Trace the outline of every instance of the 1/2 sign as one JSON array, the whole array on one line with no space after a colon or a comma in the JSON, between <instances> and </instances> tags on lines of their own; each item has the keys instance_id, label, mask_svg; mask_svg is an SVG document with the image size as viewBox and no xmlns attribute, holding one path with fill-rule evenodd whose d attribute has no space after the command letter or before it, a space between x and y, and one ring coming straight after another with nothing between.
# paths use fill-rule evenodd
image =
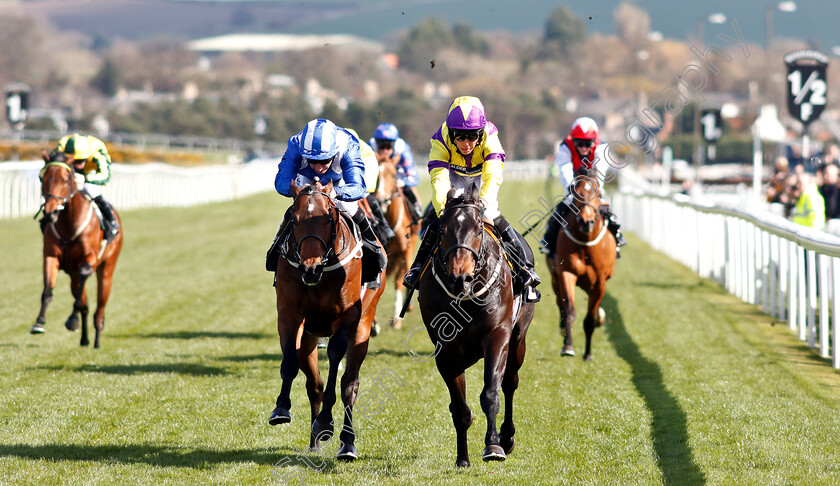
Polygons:
<instances>
[{"instance_id":1,"label":"1/2 sign","mask_svg":"<svg viewBox=\"0 0 840 486\"><path fill-rule=\"evenodd\" d=\"M819 117L826 105L827 81L826 75L828 60L827 56L818 51L810 50L801 50L788 53L784 59L788 69L787 82L788 88L787 103L789 112L806 126Z\"/></svg>"}]
</instances>

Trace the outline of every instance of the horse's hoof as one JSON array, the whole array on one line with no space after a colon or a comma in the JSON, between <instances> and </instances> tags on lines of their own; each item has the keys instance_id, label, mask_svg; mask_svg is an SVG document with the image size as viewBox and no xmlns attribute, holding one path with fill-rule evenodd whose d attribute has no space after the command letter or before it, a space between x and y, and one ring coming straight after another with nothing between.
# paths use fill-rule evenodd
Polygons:
<instances>
[{"instance_id":1,"label":"horse's hoof","mask_svg":"<svg viewBox=\"0 0 840 486\"><path fill-rule=\"evenodd\" d=\"M358 455L355 446L352 444L343 444L343 442L336 457L338 460L351 461L358 459Z\"/></svg>"},{"instance_id":2,"label":"horse's hoof","mask_svg":"<svg viewBox=\"0 0 840 486\"><path fill-rule=\"evenodd\" d=\"M583 358L583 359L585 362L589 362L593 360L593 356L590 354L585 354Z\"/></svg>"},{"instance_id":3,"label":"horse's hoof","mask_svg":"<svg viewBox=\"0 0 840 486\"><path fill-rule=\"evenodd\" d=\"M312 437L317 441L327 441L331 440L334 434L333 425L330 423L325 423L321 422L316 418L312 425L311 430Z\"/></svg>"},{"instance_id":4,"label":"horse's hoof","mask_svg":"<svg viewBox=\"0 0 840 486\"><path fill-rule=\"evenodd\" d=\"M371 331L370 333L371 337L375 337L381 333L381 327L378 322L374 319L374 320L371 327Z\"/></svg>"},{"instance_id":5,"label":"horse's hoof","mask_svg":"<svg viewBox=\"0 0 840 486\"><path fill-rule=\"evenodd\" d=\"M280 424L289 423L291 420L291 416L289 411L280 407L276 407L272 413L268 421L269 425L273 426Z\"/></svg>"},{"instance_id":6,"label":"horse's hoof","mask_svg":"<svg viewBox=\"0 0 840 486\"><path fill-rule=\"evenodd\" d=\"M561 354L563 356L575 356L575 352L572 346L564 346L562 351Z\"/></svg>"},{"instance_id":7,"label":"horse's hoof","mask_svg":"<svg viewBox=\"0 0 840 486\"><path fill-rule=\"evenodd\" d=\"M490 445L485 448L484 453L482 458L484 462L491 461L503 461L507 458L505 452L500 445Z\"/></svg>"},{"instance_id":8,"label":"horse's hoof","mask_svg":"<svg viewBox=\"0 0 840 486\"><path fill-rule=\"evenodd\" d=\"M327 342L325 338L321 337L319 337L317 343L317 348L319 349L323 349L327 348Z\"/></svg>"},{"instance_id":9,"label":"horse's hoof","mask_svg":"<svg viewBox=\"0 0 840 486\"><path fill-rule=\"evenodd\" d=\"M470 463L469 459L460 459L456 461L456 467L461 468L466 468L470 467Z\"/></svg>"},{"instance_id":10,"label":"horse's hoof","mask_svg":"<svg viewBox=\"0 0 840 486\"><path fill-rule=\"evenodd\" d=\"M513 450L515 446L515 439L512 437L508 439L502 437L501 441L504 452L506 455L511 453Z\"/></svg>"},{"instance_id":11,"label":"horse's hoof","mask_svg":"<svg viewBox=\"0 0 840 486\"><path fill-rule=\"evenodd\" d=\"M71 317L66 320L65 324L65 328L70 331L75 331L79 329L79 322L77 318Z\"/></svg>"},{"instance_id":12,"label":"horse's hoof","mask_svg":"<svg viewBox=\"0 0 840 486\"><path fill-rule=\"evenodd\" d=\"M29 332L31 334L41 334L45 332L45 328L43 324L39 323L35 323L32 327Z\"/></svg>"},{"instance_id":13,"label":"horse's hoof","mask_svg":"<svg viewBox=\"0 0 840 486\"><path fill-rule=\"evenodd\" d=\"M392 328L398 330L402 328L402 319L398 318L396 318L392 320L391 325Z\"/></svg>"},{"instance_id":14,"label":"horse's hoof","mask_svg":"<svg viewBox=\"0 0 840 486\"><path fill-rule=\"evenodd\" d=\"M87 340L81 340L80 343L81 346L87 346L89 345L89 341Z\"/></svg>"}]
</instances>

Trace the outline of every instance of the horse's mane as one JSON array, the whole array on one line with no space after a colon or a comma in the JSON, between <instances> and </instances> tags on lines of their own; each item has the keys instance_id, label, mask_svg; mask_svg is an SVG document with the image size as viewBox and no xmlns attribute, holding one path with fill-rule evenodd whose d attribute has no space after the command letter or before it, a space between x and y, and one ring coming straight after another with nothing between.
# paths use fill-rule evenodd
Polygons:
<instances>
[{"instance_id":1,"label":"horse's mane","mask_svg":"<svg viewBox=\"0 0 840 486\"><path fill-rule=\"evenodd\" d=\"M67 157L65 153L60 151L54 150L49 154L49 158L50 162L61 162L63 163L67 161Z\"/></svg>"},{"instance_id":2,"label":"horse's mane","mask_svg":"<svg viewBox=\"0 0 840 486\"><path fill-rule=\"evenodd\" d=\"M448 206L453 205L451 206L460 205L477 205L479 202L478 198L472 197L465 194L453 198L447 201L446 205Z\"/></svg>"}]
</instances>

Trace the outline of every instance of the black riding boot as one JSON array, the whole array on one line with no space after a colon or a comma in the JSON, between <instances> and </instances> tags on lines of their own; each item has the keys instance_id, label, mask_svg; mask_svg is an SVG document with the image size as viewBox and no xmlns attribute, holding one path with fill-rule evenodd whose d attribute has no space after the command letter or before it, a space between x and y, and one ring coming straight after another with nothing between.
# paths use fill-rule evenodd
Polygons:
<instances>
[{"instance_id":1,"label":"black riding boot","mask_svg":"<svg viewBox=\"0 0 840 486\"><path fill-rule=\"evenodd\" d=\"M494 219L494 224L504 242L516 251L515 257L516 263L513 268L519 267L517 277L518 283L517 288L514 289L517 294L530 287L535 287L541 283L540 279L534 269L534 260L532 251L524 239L509 223L505 218L500 215Z\"/></svg>"},{"instance_id":2,"label":"black riding boot","mask_svg":"<svg viewBox=\"0 0 840 486\"><path fill-rule=\"evenodd\" d=\"M363 262L363 283L370 283L376 281L376 278L387 265L387 257L379 243L369 220L363 210L360 207L352 217L352 219L359 227L363 241L363 248L376 256L378 269L375 273L371 272L368 274L364 271L365 267Z\"/></svg>"},{"instance_id":3,"label":"black riding boot","mask_svg":"<svg viewBox=\"0 0 840 486\"><path fill-rule=\"evenodd\" d=\"M284 215L282 222L266 255L266 270L270 272L276 272L280 256L280 247L283 242L283 238L282 237L288 227L291 220L291 207L289 207Z\"/></svg>"},{"instance_id":4,"label":"black riding boot","mask_svg":"<svg viewBox=\"0 0 840 486\"><path fill-rule=\"evenodd\" d=\"M541 245L540 252L548 255L553 258L554 256L557 237L561 227L565 225L570 216L570 207L563 202L559 202L556 206L549 217L545 233L540 243Z\"/></svg>"},{"instance_id":5,"label":"black riding boot","mask_svg":"<svg viewBox=\"0 0 840 486\"><path fill-rule=\"evenodd\" d=\"M105 219L106 224L105 237L108 243L112 242L118 233L120 227L111 206L101 195L92 199L96 203Z\"/></svg>"},{"instance_id":6,"label":"black riding boot","mask_svg":"<svg viewBox=\"0 0 840 486\"><path fill-rule=\"evenodd\" d=\"M403 283L408 288L416 288L421 273L426 264L429 259L438 239L439 227L439 220L433 211L433 216L429 222L417 253L410 269L403 277Z\"/></svg>"},{"instance_id":7,"label":"black riding boot","mask_svg":"<svg viewBox=\"0 0 840 486\"><path fill-rule=\"evenodd\" d=\"M421 221L420 232L419 234L422 239L425 234L427 229L433 221L437 219L436 213L431 202L429 202L427 206L423 212L423 216Z\"/></svg>"},{"instance_id":8,"label":"black riding boot","mask_svg":"<svg viewBox=\"0 0 840 486\"><path fill-rule=\"evenodd\" d=\"M607 222L608 230L612 233L616 240L616 246L617 258L620 258L620 247L626 245L627 243L622 234L620 228L620 226L614 213L610 209L609 205L602 205L603 215Z\"/></svg>"},{"instance_id":9,"label":"black riding boot","mask_svg":"<svg viewBox=\"0 0 840 486\"><path fill-rule=\"evenodd\" d=\"M419 221L423 216L423 210L416 193L413 187L404 186L403 193L410 204L410 207L412 211L412 222Z\"/></svg>"},{"instance_id":10,"label":"black riding boot","mask_svg":"<svg viewBox=\"0 0 840 486\"><path fill-rule=\"evenodd\" d=\"M383 246L387 248L389 240L395 236L393 229L390 226L384 214L383 214L379 200L371 194L366 197L366 199L371 209L371 213L375 219L376 217L377 225L381 230L380 232L385 239L382 242Z\"/></svg>"}]
</instances>

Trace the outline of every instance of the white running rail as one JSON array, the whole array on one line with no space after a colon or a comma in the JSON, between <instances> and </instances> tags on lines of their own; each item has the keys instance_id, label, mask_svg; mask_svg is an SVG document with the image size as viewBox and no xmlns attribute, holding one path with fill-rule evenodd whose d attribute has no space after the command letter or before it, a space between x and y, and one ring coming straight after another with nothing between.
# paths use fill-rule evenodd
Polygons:
<instances>
[{"instance_id":1,"label":"white running rail","mask_svg":"<svg viewBox=\"0 0 840 486\"><path fill-rule=\"evenodd\" d=\"M817 349L822 357L830 358L834 368L840 368L840 347L838 343L840 314L840 238L795 224L775 214L746 211L717 203L704 204L691 202L687 196L677 195L668 197L641 190L634 192L626 190L612 198L615 211L623 225L655 248L689 267L702 277L716 280L732 294L751 304L760 305L763 311L780 320L787 320L789 326L810 347Z\"/></svg>"}]
</instances>

